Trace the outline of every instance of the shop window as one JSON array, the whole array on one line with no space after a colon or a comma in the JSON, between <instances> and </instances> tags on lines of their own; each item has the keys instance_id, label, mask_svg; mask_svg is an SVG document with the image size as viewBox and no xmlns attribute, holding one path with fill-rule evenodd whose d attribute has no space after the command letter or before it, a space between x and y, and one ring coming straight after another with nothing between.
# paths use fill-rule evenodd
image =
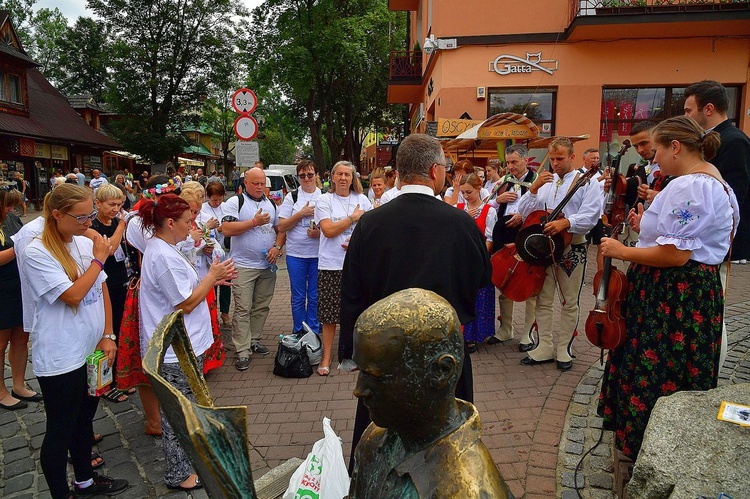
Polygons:
<instances>
[{"instance_id":1,"label":"shop window","mask_svg":"<svg viewBox=\"0 0 750 499\"><path fill-rule=\"evenodd\" d=\"M647 120L657 123L670 117L684 115L684 87L643 87L639 88L605 88L603 96L600 130L600 151L603 155L607 150L608 144L610 153L614 154L620 149L623 140L629 138L632 126L639 122ZM740 89L736 86L727 86L729 101L728 116L736 125L739 115L739 105ZM622 164L628 164L641 160L631 148Z\"/></svg>"},{"instance_id":2,"label":"shop window","mask_svg":"<svg viewBox=\"0 0 750 499\"><path fill-rule=\"evenodd\" d=\"M511 112L523 115L532 120L539 128L541 136L553 136L555 127L556 89L530 89L508 88L490 88L488 102L488 117L502 112Z\"/></svg>"}]
</instances>

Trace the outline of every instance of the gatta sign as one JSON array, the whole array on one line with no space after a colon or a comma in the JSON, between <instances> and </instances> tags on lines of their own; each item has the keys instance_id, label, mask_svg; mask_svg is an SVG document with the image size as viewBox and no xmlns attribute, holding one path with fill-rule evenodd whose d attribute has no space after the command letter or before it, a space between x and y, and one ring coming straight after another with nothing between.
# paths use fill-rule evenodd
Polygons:
<instances>
[{"instance_id":1,"label":"gatta sign","mask_svg":"<svg viewBox=\"0 0 750 499\"><path fill-rule=\"evenodd\" d=\"M538 53L526 53L526 60L517 56L505 54L499 56L489 63L489 71L502 75L529 73L533 71L542 71L551 75L555 71L558 69L558 60L541 60L541 52Z\"/></svg>"}]
</instances>

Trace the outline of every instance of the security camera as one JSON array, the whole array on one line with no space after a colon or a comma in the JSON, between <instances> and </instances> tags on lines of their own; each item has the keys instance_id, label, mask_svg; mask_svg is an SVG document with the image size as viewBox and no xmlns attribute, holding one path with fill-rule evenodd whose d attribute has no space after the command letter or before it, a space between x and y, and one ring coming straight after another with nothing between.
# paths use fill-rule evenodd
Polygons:
<instances>
[{"instance_id":1,"label":"security camera","mask_svg":"<svg viewBox=\"0 0 750 499\"><path fill-rule=\"evenodd\" d=\"M428 55L432 54L438 47L434 35L432 35L424 40L424 52Z\"/></svg>"}]
</instances>

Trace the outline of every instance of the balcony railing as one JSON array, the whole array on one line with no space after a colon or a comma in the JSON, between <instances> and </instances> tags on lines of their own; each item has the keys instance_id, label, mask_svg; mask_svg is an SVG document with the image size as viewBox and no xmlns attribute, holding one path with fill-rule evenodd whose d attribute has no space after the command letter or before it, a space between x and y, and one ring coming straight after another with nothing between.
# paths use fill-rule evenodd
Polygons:
<instances>
[{"instance_id":1,"label":"balcony railing","mask_svg":"<svg viewBox=\"0 0 750 499\"><path fill-rule=\"evenodd\" d=\"M422 74L422 51L392 51L390 55L389 66L389 78L391 81L398 80L421 80Z\"/></svg>"},{"instance_id":2,"label":"balcony railing","mask_svg":"<svg viewBox=\"0 0 750 499\"><path fill-rule=\"evenodd\" d=\"M653 13L686 12L702 12L726 10L740 10L750 8L749 0L571 0L571 22L574 18L584 16Z\"/></svg>"}]
</instances>

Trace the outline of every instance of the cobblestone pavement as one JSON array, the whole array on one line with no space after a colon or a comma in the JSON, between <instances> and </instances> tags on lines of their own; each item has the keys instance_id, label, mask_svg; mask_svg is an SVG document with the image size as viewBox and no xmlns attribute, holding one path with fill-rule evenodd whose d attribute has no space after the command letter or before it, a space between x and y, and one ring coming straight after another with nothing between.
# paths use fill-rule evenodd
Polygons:
<instances>
[{"instance_id":1,"label":"cobblestone pavement","mask_svg":"<svg viewBox=\"0 0 750 499\"><path fill-rule=\"evenodd\" d=\"M496 346L481 346L473 356L475 399L483 425L483 439L516 498L578 497L573 489L573 469L582 454L596 442L602 422L595 417L595 404L601 373L598 351L580 336L575 342L576 357L572 371L562 373L552 364L531 367L521 366L517 339ZM233 368L234 356L227 332L224 337L229 351L226 365L206 375L216 405L247 405L252 472L256 478L292 457L304 458L322 434L322 417L331 417L333 427L343 441L346 457L350 451L356 402L352 394L356 375L337 371L335 362L329 377L314 376L299 380L278 378L272 375L273 355L252 356L250 369L241 373ZM166 497L207 497L203 490L190 494L168 490L163 481L164 462L160 440L144 435L142 408L137 395L120 405L102 401L93 427L106 437L95 449L106 459L105 474L130 480L131 486L117 498ZM37 459L46 423L42 404L30 404L26 410L0 412L0 496L8 498L50 497ZM732 269L727 320L732 348L721 382L750 381L750 340L746 339L750 324L750 298L745 291L750 283L750 266L736 266ZM612 497L610 445L603 445L587 459L579 483L583 497L599 498ZM291 331L288 275L282 266L278 274L277 288L262 341L273 350L278 334ZM582 288L581 315L585 317L594 302L590 284ZM39 389L29 366L26 375L32 388ZM521 328L522 310L516 310L516 329ZM590 283L594 271L590 266L585 282ZM5 368L6 386L10 386L10 372Z\"/></svg>"}]
</instances>

